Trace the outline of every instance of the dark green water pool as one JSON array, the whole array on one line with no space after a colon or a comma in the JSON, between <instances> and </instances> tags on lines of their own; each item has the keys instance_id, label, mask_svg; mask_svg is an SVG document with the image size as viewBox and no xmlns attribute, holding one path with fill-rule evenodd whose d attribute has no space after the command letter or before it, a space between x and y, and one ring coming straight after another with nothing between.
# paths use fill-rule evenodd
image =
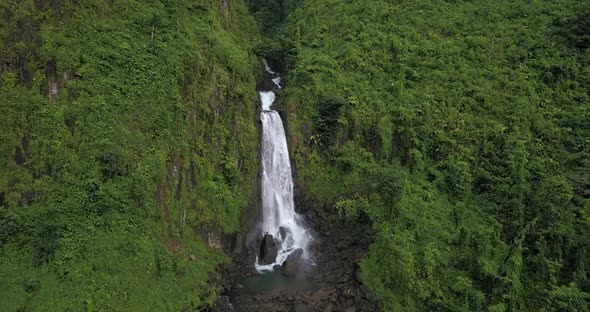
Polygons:
<instances>
[{"instance_id":1,"label":"dark green water pool","mask_svg":"<svg viewBox=\"0 0 590 312\"><path fill-rule=\"evenodd\" d=\"M242 287L239 286L232 289L229 293L230 298L241 296L255 295L262 292L280 290L307 291L307 290L314 291L314 287L309 279L304 276L286 277L281 274L280 271L274 271L272 272L267 272L254 276L246 278L239 282Z\"/></svg>"}]
</instances>

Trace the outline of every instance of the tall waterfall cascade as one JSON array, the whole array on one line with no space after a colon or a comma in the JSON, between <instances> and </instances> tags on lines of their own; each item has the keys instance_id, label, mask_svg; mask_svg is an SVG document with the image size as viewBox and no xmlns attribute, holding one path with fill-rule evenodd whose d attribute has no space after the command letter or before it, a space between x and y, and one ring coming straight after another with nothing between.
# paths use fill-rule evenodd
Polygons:
<instances>
[{"instance_id":1,"label":"tall waterfall cascade","mask_svg":"<svg viewBox=\"0 0 590 312\"><path fill-rule=\"evenodd\" d=\"M278 112L270 109L276 98L274 91L260 91L260 96L262 107L261 119L262 125L262 200L262 229L263 233L272 235L277 241L279 248L277 257L274 263L262 266L257 259L255 264L257 271L266 271L273 270L273 266L282 264L293 251L299 248L304 249L304 257L308 257L307 246L311 239L310 235L303 225L301 218L295 211L293 195L293 181L286 137L282 120ZM280 89L281 78L265 63L266 71L273 76L272 82Z\"/></svg>"}]
</instances>

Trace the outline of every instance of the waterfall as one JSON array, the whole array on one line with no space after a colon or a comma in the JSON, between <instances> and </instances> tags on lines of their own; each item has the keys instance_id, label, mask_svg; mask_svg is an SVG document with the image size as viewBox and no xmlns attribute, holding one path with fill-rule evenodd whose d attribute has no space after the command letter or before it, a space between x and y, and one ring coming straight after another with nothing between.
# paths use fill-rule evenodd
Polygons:
<instances>
[{"instance_id":1,"label":"waterfall","mask_svg":"<svg viewBox=\"0 0 590 312\"><path fill-rule=\"evenodd\" d=\"M257 258L255 265L258 271L272 270L274 265L283 263L291 252L299 248L304 249L304 257L307 257L307 245L311 238L301 222L301 218L295 211L293 195L293 181L287 143L282 120L278 112L271 110L271 106L274 102L276 96L273 91L260 91L260 97L263 110L261 114L262 128L262 207L262 231L272 235L278 241L279 249L276 261L268 265L260 265ZM280 78L276 73L271 70L265 62L266 71L274 76L272 80L280 90Z\"/></svg>"}]
</instances>

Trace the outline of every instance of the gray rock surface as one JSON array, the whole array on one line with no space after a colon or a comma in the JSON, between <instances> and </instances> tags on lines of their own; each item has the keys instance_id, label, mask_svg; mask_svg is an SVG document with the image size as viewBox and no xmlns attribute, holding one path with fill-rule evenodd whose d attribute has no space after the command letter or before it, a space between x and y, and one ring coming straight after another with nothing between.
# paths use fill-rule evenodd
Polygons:
<instances>
[{"instance_id":1,"label":"gray rock surface","mask_svg":"<svg viewBox=\"0 0 590 312\"><path fill-rule=\"evenodd\" d=\"M271 264L275 262L278 254L278 247L272 235L268 234L265 234L263 239L260 245L259 259L259 263L265 265Z\"/></svg>"}]
</instances>

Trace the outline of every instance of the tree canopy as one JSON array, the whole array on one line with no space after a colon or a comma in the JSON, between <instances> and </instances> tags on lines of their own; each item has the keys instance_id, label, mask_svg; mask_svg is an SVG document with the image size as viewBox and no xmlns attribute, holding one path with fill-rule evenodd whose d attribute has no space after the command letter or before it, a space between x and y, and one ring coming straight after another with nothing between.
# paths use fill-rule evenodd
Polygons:
<instances>
[{"instance_id":1,"label":"tree canopy","mask_svg":"<svg viewBox=\"0 0 590 312\"><path fill-rule=\"evenodd\" d=\"M363 220L363 214L372 220L373 243L361 264L364 282L374 291L385 311L437 310L443 311L588 311L590 287L588 276L590 229L590 161L590 58L588 46L588 3L583 1L368 1L302 0L282 15L287 18L273 25L275 48L267 51L285 67L287 86L280 96L280 105L289 117L290 140L301 187L312 201L330 207L345 220ZM259 7L262 15L271 4Z\"/></svg>"}]
</instances>

